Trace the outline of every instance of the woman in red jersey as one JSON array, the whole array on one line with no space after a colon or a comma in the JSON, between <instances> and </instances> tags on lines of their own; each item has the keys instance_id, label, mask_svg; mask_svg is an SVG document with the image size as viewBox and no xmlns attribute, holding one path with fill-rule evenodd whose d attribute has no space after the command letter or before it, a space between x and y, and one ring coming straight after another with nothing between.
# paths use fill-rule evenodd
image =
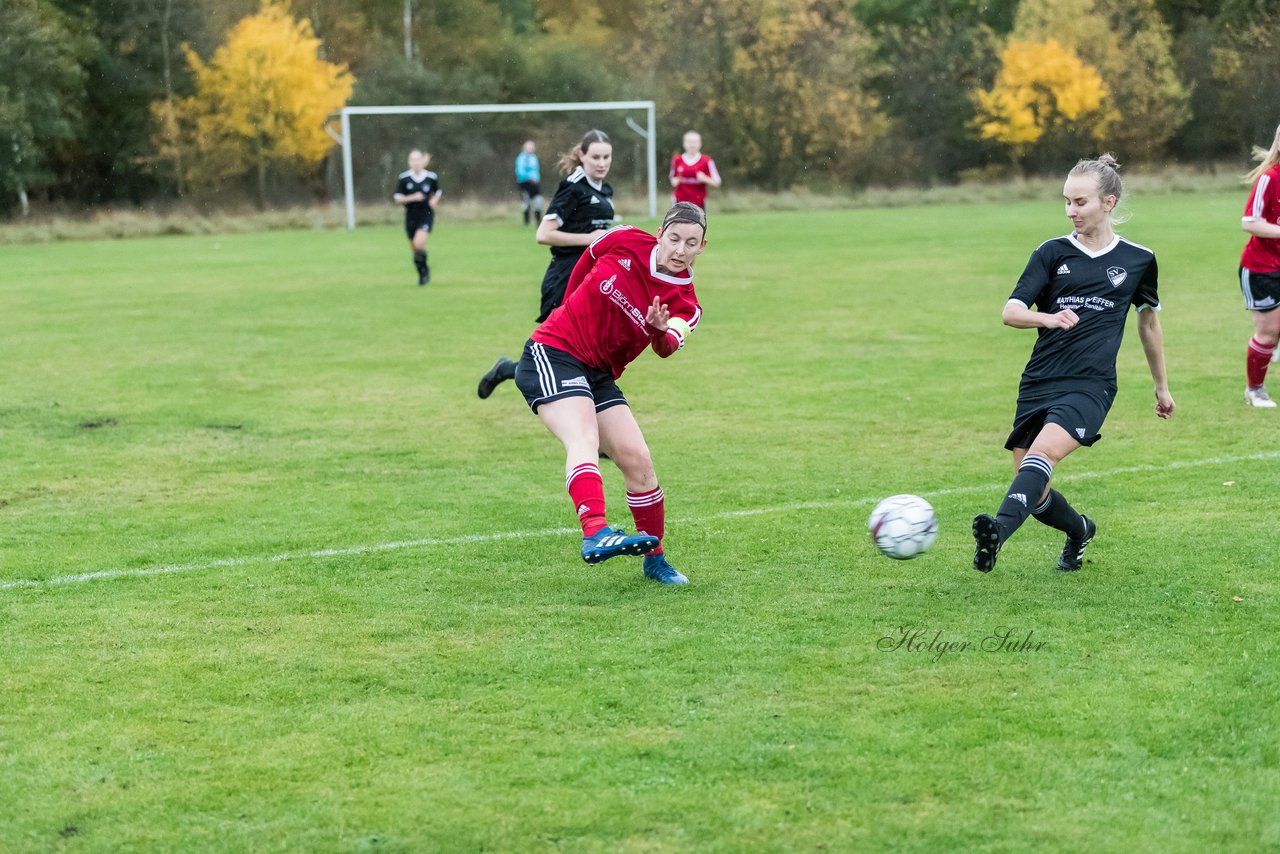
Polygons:
<instances>
[{"instance_id":1,"label":"woman in red jersey","mask_svg":"<svg viewBox=\"0 0 1280 854\"><path fill-rule=\"evenodd\" d=\"M611 229L589 246L573 269L562 304L533 332L518 363L515 381L531 408L566 447L566 486L583 528L582 559L594 564L622 554L644 555L644 576L665 584L685 584L688 580L667 561L661 541L664 531L664 499L644 437L615 379L648 347L665 359L683 347L700 320L701 310L692 286L693 262L705 249L706 214L699 206L679 202L668 211L656 236L626 225ZM597 462L602 449L623 473L628 502L639 533L630 536L607 525L603 483Z\"/></svg>"},{"instance_id":2,"label":"woman in red jersey","mask_svg":"<svg viewBox=\"0 0 1280 854\"><path fill-rule=\"evenodd\" d=\"M1261 162L1247 177L1253 186L1242 219L1242 228L1251 235L1242 253L1239 275L1246 308L1252 312L1255 332L1248 345L1246 366L1247 378L1245 401L1253 407L1274 408L1278 405L1269 396L1264 384L1269 363L1275 354L1280 336L1280 271L1280 127L1278 127L1269 150L1255 148L1255 158Z\"/></svg>"},{"instance_id":3,"label":"woman in red jersey","mask_svg":"<svg viewBox=\"0 0 1280 854\"><path fill-rule=\"evenodd\" d=\"M701 152L702 142L700 134L691 130L684 134L682 142L684 152L675 154L672 160L669 176L673 187L673 201L678 202L689 202L705 209L707 186L719 187L722 182L713 159Z\"/></svg>"}]
</instances>

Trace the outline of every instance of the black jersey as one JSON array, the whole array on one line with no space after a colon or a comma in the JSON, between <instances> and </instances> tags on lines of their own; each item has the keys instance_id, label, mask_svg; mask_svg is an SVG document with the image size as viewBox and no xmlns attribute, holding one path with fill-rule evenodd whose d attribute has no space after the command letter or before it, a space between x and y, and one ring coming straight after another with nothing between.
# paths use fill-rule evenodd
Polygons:
<instances>
[{"instance_id":1,"label":"black jersey","mask_svg":"<svg viewBox=\"0 0 1280 854\"><path fill-rule=\"evenodd\" d=\"M1071 309L1080 317L1077 325L1069 330L1041 328L1022 378L1022 386L1054 382L1094 382L1114 389L1116 382L1116 359L1123 336L1129 305L1141 310L1160 310L1157 288L1158 270L1153 251L1118 237L1106 248L1097 253L1086 248L1072 235L1048 240L1034 251L1010 298L1046 314Z\"/></svg>"},{"instance_id":2,"label":"black jersey","mask_svg":"<svg viewBox=\"0 0 1280 854\"><path fill-rule=\"evenodd\" d=\"M576 234L588 234L597 230L610 228L614 225L613 188L606 182L597 185L590 182L583 169L578 167L561 181L554 197L548 206L544 218L556 220L561 231ZM551 246L551 253L556 256L580 256L585 247L569 246Z\"/></svg>"},{"instance_id":3,"label":"black jersey","mask_svg":"<svg viewBox=\"0 0 1280 854\"><path fill-rule=\"evenodd\" d=\"M428 200L433 196L441 195L441 191L437 174L431 171L425 171L416 177L411 171L406 171L400 174L394 196L405 196L420 192L425 196L423 201L404 204L407 219L419 218L429 211Z\"/></svg>"}]
</instances>

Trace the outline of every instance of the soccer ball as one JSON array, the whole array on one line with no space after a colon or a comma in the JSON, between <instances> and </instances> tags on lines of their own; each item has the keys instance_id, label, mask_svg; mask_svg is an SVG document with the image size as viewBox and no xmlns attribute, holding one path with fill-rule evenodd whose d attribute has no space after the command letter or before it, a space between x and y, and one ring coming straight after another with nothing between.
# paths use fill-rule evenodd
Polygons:
<instances>
[{"instance_id":1,"label":"soccer ball","mask_svg":"<svg viewBox=\"0 0 1280 854\"><path fill-rule=\"evenodd\" d=\"M871 513L868 523L871 539L881 553L888 557L898 560L912 559L927 550L935 541L938 531L938 523L933 509L927 501L915 495L903 494L889 497L880 502Z\"/></svg>"}]
</instances>

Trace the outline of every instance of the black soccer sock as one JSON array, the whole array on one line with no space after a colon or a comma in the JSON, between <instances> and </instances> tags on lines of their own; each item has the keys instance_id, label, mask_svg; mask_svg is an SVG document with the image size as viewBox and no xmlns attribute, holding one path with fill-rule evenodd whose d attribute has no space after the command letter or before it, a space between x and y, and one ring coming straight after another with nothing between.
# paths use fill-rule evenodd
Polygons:
<instances>
[{"instance_id":1,"label":"black soccer sock","mask_svg":"<svg viewBox=\"0 0 1280 854\"><path fill-rule=\"evenodd\" d=\"M427 267L426 254L424 251L415 251L413 257L415 267L420 275L425 272Z\"/></svg>"},{"instance_id":2,"label":"black soccer sock","mask_svg":"<svg viewBox=\"0 0 1280 854\"><path fill-rule=\"evenodd\" d=\"M1076 536L1085 530L1084 522L1080 514L1072 507L1062 495L1055 490L1050 490L1049 494L1042 505L1036 508L1032 514L1039 522L1063 532L1071 536Z\"/></svg>"},{"instance_id":3,"label":"black soccer sock","mask_svg":"<svg viewBox=\"0 0 1280 854\"><path fill-rule=\"evenodd\" d=\"M1040 504L1040 498L1052 477L1053 465L1048 459L1035 454L1027 454L1023 460L1005 498L1002 502L996 516L996 520L1000 528L1001 542L1007 541L1032 512L1032 509Z\"/></svg>"},{"instance_id":4,"label":"black soccer sock","mask_svg":"<svg viewBox=\"0 0 1280 854\"><path fill-rule=\"evenodd\" d=\"M510 360L506 360L499 365L496 374L498 379L502 381L512 380L515 378L517 363Z\"/></svg>"}]
</instances>

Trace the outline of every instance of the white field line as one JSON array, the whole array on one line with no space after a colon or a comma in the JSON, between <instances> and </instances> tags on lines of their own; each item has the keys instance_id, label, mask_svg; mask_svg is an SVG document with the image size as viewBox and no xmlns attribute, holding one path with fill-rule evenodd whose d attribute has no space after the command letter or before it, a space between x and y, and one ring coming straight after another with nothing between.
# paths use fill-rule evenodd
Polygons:
<instances>
[{"instance_id":1,"label":"white field line","mask_svg":"<svg viewBox=\"0 0 1280 854\"><path fill-rule=\"evenodd\" d=\"M88 581L188 573L266 562L281 562L299 559L319 559L341 556L354 556L407 549L474 544L506 540L560 536L579 533L579 528L560 527L528 531L501 532L441 538L426 538L369 545L322 549L305 552L288 552L275 555L217 559L204 562L165 565L138 569L112 569L57 576L41 580L23 579L0 581L0 591L78 584ZM1188 461L1176 461L1159 465L1147 464L1067 475L1054 479L1059 482L1111 477L1135 473L1176 470L1204 466L1274 459L1280 459L1280 450L1243 455L1220 456ZM860 498L797 502L767 507L723 511L698 517L672 520L674 524L689 524L803 510L826 509L876 504L884 495ZM942 489L919 493L923 497L932 498L1000 490L1007 486L1005 482Z\"/></svg>"}]
</instances>

